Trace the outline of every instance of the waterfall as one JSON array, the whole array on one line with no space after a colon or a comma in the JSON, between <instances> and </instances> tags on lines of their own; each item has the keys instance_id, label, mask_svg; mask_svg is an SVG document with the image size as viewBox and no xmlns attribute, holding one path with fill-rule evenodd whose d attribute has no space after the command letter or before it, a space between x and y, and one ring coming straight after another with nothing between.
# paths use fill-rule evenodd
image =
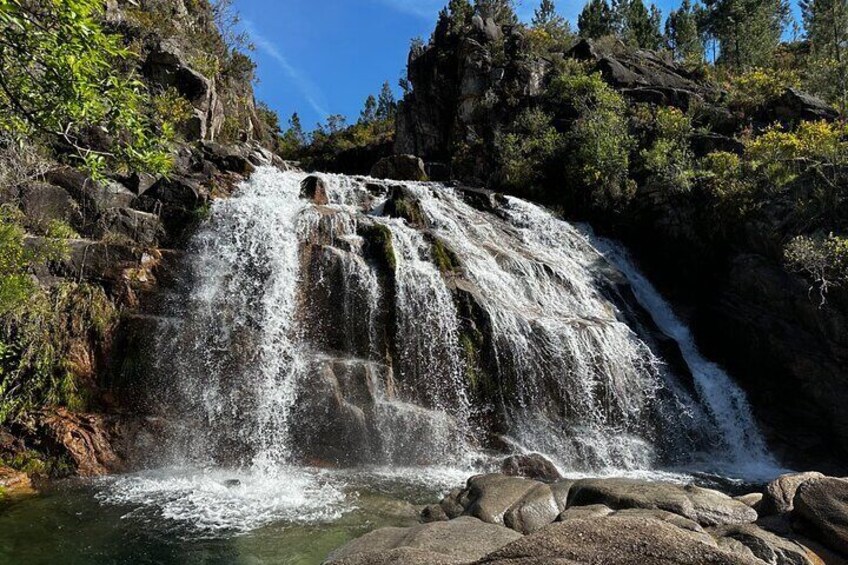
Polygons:
<instances>
[{"instance_id":1,"label":"waterfall","mask_svg":"<svg viewBox=\"0 0 848 565\"><path fill-rule=\"evenodd\" d=\"M180 337L173 345L173 389L168 403L178 424L173 450L208 465L247 467L263 473L301 461L337 465L464 464L504 445L547 454L562 468L578 471L645 470L691 464L732 448L728 461L769 460L743 393L722 370L702 357L685 327L619 248L610 242L594 239L540 207L512 197L486 203L462 190L432 183L395 183L335 175L321 175L331 202L321 207L298 197L305 174L262 168L230 199L215 202L210 217L193 241L193 281ZM653 338L662 333L674 339L693 376L694 387L668 362ZM387 210L414 209L415 219L387 216Z\"/></svg>"},{"instance_id":2,"label":"waterfall","mask_svg":"<svg viewBox=\"0 0 848 565\"><path fill-rule=\"evenodd\" d=\"M755 420L745 394L719 365L704 358L697 347L691 332L660 294L638 269L626 249L616 242L596 236L586 227L588 236L597 249L625 275L631 286L638 301L649 313L660 330L678 344L682 355L692 374L699 396L715 426L721 431L720 437L723 447L730 455L725 459L731 470L742 471L746 476L770 478L779 466L769 453Z\"/></svg>"}]
</instances>

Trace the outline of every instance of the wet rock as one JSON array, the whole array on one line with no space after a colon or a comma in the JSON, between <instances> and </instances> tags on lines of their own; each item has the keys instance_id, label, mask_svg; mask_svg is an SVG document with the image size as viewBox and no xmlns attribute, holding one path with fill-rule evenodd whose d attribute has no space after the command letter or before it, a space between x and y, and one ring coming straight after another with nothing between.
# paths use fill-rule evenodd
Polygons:
<instances>
[{"instance_id":1,"label":"wet rock","mask_svg":"<svg viewBox=\"0 0 848 565\"><path fill-rule=\"evenodd\" d=\"M615 512L614 515L619 516L639 518L645 519L649 518L664 521L683 529L695 533L702 534L706 532L698 523L694 521L674 513L662 510L650 509L630 508Z\"/></svg>"},{"instance_id":2,"label":"wet rock","mask_svg":"<svg viewBox=\"0 0 848 565\"><path fill-rule=\"evenodd\" d=\"M501 526L487 523L471 517L461 517L454 520L420 525L407 528L383 528L376 530L350 542L330 555L326 562L336 564L371 563L437 563L438 561L415 560L403 561L393 560L385 561L387 555L394 550L403 548L429 552L425 554L405 554L416 559L434 558L445 559L450 563L465 563L477 560L513 541L521 537L517 532Z\"/></svg>"},{"instance_id":3,"label":"wet rock","mask_svg":"<svg viewBox=\"0 0 848 565\"><path fill-rule=\"evenodd\" d=\"M711 534L719 540L719 546L732 547L732 544L722 544L722 540L730 539L738 542L755 557L766 563L774 565L818 565L824 562L818 556L808 548L794 541L788 540L766 531L753 524L738 524L736 525L724 526L710 530Z\"/></svg>"},{"instance_id":4,"label":"wet rock","mask_svg":"<svg viewBox=\"0 0 848 565\"><path fill-rule=\"evenodd\" d=\"M230 479L224 481L224 486L228 488L233 488L241 486L241 481L237 479Z\"/></svg>"},{"instance_id":5,"label":"wet rock","mask_svg":"<svg viewBox=\"0 0 848 565\"><path fill-rule=\"evenodd\" d=\"M687 518L705 526L754 522L757 518L757 513L750 507L720 492L693 486L681 486L665 483L652 483L645 481L630 479L589 479L577 481L572 487L567 507L596 504L603 504L614 509L636 508L665 510Z\"/></svg>"},{"instance_id":6,"label":"wet rock","mask_svg":"<svg viewBox=\"0 0 848 565\"><path fill-rule=\"evenodd\" d=\"M73 462L77 476L90 477L108 474L121 469L121 461L113 450L106 420L101 415L87 414L74 414L63 408L46 409L39 413L36 425L38 436L47 445L50 452L56 455L66 457Z\"/></svg>"},{"instance_id":7,"label":"wet rock","mask_svg":"<svg viewBox=\"0 0 848 565\"><path fill-rule=\"evenodd\" d=\"M6 496L14 496L24 494L29 494L34 492L29 476L25 473L0 465L0 500Z\"/></svg>"},{"instance_id":8,"label":"wet rock","mask_svg":"<svg viewBox=\"0 0 848 565\"><path fill-rule=\"evenodd\" d=\"M504 475L521 477L546 482L554 482L562 478L562 477L555 465L541 454L536 453L510 456L506 458L501 465L501 471Z\"/></svg>"},{"instance_id":9,"label":"wet rock","mask_svg":"<svg viewBox=\"0 0 848 565\"><path fill-rule=\"evenodd\" d=\"M121 180L122 184L139 196L143 194L153 186L161 178L151 174L142 172L134 172L127 177Z\"/></svg>"},{"instance_id":10,"label":"wet rock","mask_svg":"<svg viewBox=\"0 0 848 565\"><path fill-rule=\"evenodd\" d=\"M804 473L792 473L782 475L768 484L765 490L759 512L761 516L777 515L787 513L793 511L793 500L797 490L800 485L809 480L814 479L824 478L824 475L818 472L808 472Z\"/></svg>"},{"instance_id":11,"label":"wet rock","mask_svg":"<svg viewBox=\"0 0 848 565\"><path fill-rule=\"evenodd\" d=\"M505 513L503 519L504 525L512 529L525 534L534 532L554 522L565 508L568 490L572 481L564 481L554 485L538 484L534 487L509 509Z\"/></svg>"},{"instance_id":12,"label":"wet rock","mask_svg":"<svg viewBox=\"0 0 848 565\"><path fill-rule=\"evenodd\" d=\"M794 498L794 510L793 515L811 536L826 546L848 557L848 480L833 478L818 478L803 482L798 488Z\"/></svg>"},{"instance_id":13,"label":"wet rock","mask_svg":"<svg viewBox=\"0 0 848 565\"><path fill-rule=\"evenodd\" d=\"M300 198L311 200L314 203L320 205L327 205L329 202L326 186L322 178L312 175L304 179L301 183Z\"/></svg>"},{"instance_id":14,"label":"wet rock","mask_svg":"<svg viewBox=\"0 0 848 565\"><path fill-rule=\"evenodd\" d=\"M46 172L45 177L47 182L65 189L78 204L85 223L88 224L94 221L101 213L110 208L119 207L129 207L136 197L134 193L117 181L109 179L99 182L94 180L83 173L69 167L60 167Z\"/></svg>"},{"instance_id":15,"label":"wet rock","mask_svg":"<svg viewBox=\"0 0 848 565\"><path fill-rule=\"evenodd\" d=\"M522 478L504 476L499 474L490 474L471 477L467 482L468 503L464 505L466 514L492 524L504 525L504 515L509 510L526 495L540 483Z\"/></svg>"},{"instance_id":16,"label":"wet rock","mask_svg":"<svg viewBox=\"0 0 848 565\"><path fill-rule=\"evenodd\" d=\"M408 181L422 181L427 179L427 177L423 160L413 155L403 154L405 155L395 155L383 158L374 165L369 175L375 178Z\"/></svg>"},{"instance_id":17,"label":"wet rock","mask_svg":"<svg viewBox=\"0 0 848 565\"><path fill-rule=\"evenodd\" d=\"M617 516L613 515L594 519L575 519L553 524L535 533L518 540L487 556L479 563L506 565L542 565L575 563L645 565L762 565L758 560L745 558L721 548L707 536L693 533L666 522L652 518Z\"/></svg>"}]
</instances>

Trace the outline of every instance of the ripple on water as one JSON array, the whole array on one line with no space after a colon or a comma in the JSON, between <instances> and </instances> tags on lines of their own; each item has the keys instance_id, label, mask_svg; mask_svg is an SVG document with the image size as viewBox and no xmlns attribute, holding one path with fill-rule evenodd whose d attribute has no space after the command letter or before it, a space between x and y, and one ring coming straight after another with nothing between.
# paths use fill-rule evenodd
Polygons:
<instances>
[{"instance_id":1,"label":"ripple on water","mask_svg":"<svg viewBox=\"0 0 848 565\"><path fill-rule=\"evenodd\" d=\"M143 520L162 519L172 522L178 533L184 537L210 538L243 534L270 524L283 521L295 524L328 523L339 519L354 506L339 487L307 469L287 468L264 474L247 471L173 469L149 471L104 480L103 488L95 496L103 503L126 506L131 509L122 517Z\"/></svg>"}]
</instances>

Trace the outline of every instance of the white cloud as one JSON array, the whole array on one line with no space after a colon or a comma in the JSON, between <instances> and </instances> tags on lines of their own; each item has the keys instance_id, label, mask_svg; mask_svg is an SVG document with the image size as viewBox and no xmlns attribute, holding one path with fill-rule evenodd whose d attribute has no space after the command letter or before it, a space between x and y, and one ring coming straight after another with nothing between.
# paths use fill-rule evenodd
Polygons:
<instances>
[{"instance_id":1,"label":"white cloud","mask_svg":"<svg viewBox=\"0 0 848 565\"><path fill-rule=\"evenodd\" d=\"M275 44L260 34L249 20L244 20L243 24L251 39L256 47L276 61L314 111L325 119L329 113L325 108L325 99L319 87L304 73L292 65Z\"/></svg>"}]
</instances>

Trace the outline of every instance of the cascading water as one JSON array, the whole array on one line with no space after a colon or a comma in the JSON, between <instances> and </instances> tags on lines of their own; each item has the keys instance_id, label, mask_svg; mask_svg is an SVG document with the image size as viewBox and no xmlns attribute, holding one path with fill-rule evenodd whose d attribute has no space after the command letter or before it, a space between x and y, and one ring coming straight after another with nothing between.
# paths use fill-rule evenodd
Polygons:
<instances>
[{"instance_id":1,"label":"cascading water","mask_svg":"<svg viewBox=\"0 0 848 565\"><path fill-rule=\"evenodd\" d=\"M744 397L727 375L699 354L687 330L617 246L590 237L538 207L513 197L498 200L431 183L394 183L334 175L322 175L330 203L321 206L299 197L304 174L260 168L233 198L214 203L211 217L195 239L192 287L178 338L158 357L179 360L166 367L172 384L160 405L175 428L168 460L214 470L186 477L128 479L111 494L121 500L165 499L183 509L197 503L183 493L196 481L215 492L221 470L265 493L267 520L287 516L295 502L307 516L313 500L332 515L340 496L337 490L296 466L304 463L337 466L473 465L505 445L546 454L564 470L599 473L646 470L705 464L699 454L712 453L713 463L770 462ZM675 338L695 385L688 386L653 341L652 332ZM310 493L308 502L288 491L271 495L267 485L282 483ZM627 280L639 304L629 299ZM730 445L737 451L720 459Z\"/></svg>"}]
</instances>

